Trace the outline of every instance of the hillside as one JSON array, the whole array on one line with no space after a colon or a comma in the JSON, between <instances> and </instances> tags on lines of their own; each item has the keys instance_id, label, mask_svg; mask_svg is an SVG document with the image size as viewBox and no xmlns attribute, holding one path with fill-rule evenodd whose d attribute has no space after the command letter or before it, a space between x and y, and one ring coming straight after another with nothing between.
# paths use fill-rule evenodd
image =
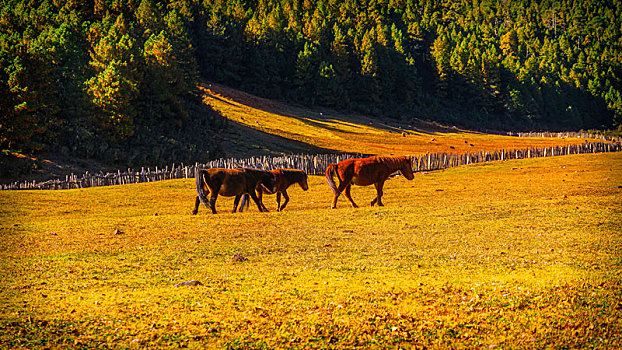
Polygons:
<instances>
[{"instance_id":1,"label":"hillside","mask_svg":"<svg viewBox=\"0 0 622 350\"><path fill-rule=\"evenodd\" d=\"M454 126L450 127L431 122L416 120L401 121L388 118L380 119L358 114L347 114L326 108L306 108L259 97L215 83L205 83L200 86L204 103L217 112L228 121L227 132L219 136L223 151L227 156L244 157L250 154L265 154L329 152L339 152L373 154L410 154L415 155L438 152L457 153L475 152L484 150L489 151L504 149L521 149L581 143L589 140L574 138L523 138L497 135L460 129Z\"/></svg>"},{"instance_id":2,"label":"hillside","mask_svg":"<svg viewBox=\"0 0 622 350\"><path fill-rule=\"evenodd\" d=\"M0 180L4 183L27 179L41 181L64 177L70 173L79 174L86 172L113 171L119 169L162 166L223 157L243 158L260 155L336 153L388 154L415 155L438 152L459 153L557 146L595 141L583 138L512 137L472 131L419 120L401 121L340 112L327 108L312 108L260 97L218 84L206 82L198 86L203 107L212 116L218 116L219 129L199 128L188 125L188 135L181 134L164 143L126 146L126 152L143 156L133 161L124 160L120 153L116 161L95 158L77 157L61 152L45 152L36 156L29 156L17 153L0 155L2 170ZM177 140L194 140L205 145L207 152L196 147L186 153ZM158 161L151 154L156 152L167 155Z\"/></svg>"}]
</instances>

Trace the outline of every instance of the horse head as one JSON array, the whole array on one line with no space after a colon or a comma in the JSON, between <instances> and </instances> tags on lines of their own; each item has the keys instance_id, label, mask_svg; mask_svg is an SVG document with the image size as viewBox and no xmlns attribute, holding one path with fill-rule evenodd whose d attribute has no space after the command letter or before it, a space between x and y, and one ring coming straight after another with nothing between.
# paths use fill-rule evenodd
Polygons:
<instances>
[{"instance_id":1,"label":"horse head","mask_svg":"<svg viewBox=\"0 0 622 350\"><path fill-rule=\"evenodd\" d=\"M408 156L404 157L400 171L402 175L406 177L406 179L410 180L414 179L414 175L412 167L412 163L411 156Z\"/></svg>"},{"instance_id":2,"label":"horse head","mask_svg":"<svg viewBox=\"0 0 622 350\"><path fill-rule=\"evenodd\" d=\"M307 180L307 176L305 173L304 175L300 181L298 183L300 186L304 191L307 191L309 187L308 184Z\"/></svg>"}]
</instances>

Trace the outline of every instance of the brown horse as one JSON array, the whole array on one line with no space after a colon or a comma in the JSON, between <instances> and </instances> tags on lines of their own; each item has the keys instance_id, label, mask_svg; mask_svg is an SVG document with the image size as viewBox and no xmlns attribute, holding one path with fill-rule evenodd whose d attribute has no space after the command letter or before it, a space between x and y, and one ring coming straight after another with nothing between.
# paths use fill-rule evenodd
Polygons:
<instances>
[{"instance_id":1,"label":"brown horse","mask_svg":"<svg viewBox=\"0 0 622 350\"><path fill-rule=\"evenodd\" d=\"M262 198L263 194L274 194L276 191L277 211L283 211L289 201L289 197L287 193L287 190L292 184L297 183L304 191L308 191L307 174L303 170L295 169L284 169L280 168L270 171L275 177L275 191L269 191L266 187L259 184L256 189L256 193L260 203L263 205ZM242 197L242 202L240 206L240 212L245 204L249 203L247 193ZM281 206L281 194L285 200ZM265 206L262 208L266 209Z\"/></svg>"},{"instance_id":2,"label":"brown horse","mask_svg":"<svg viewBox=\"0 0 622 350\"><path fill-rule=\"evenodd\" d=\"M358 207L352 198L350 192L352 184L363 186L374 184L378 195L371 202L371 206L377 203L380 206L384 206L381 200L383 193L383 187L384 183L393 172L400 171L409 181L414 178L410 156L399 156L395 157L381 156L373 156L366 158L361 158L347 159L336 164L330 164L326 170L326 178L328 183L334 194L334 199L332 205L332 209L336 208L337 199L341 193L345 190L345 194L355 208ZM332 177L336 174L340 182L338 187Z\"/></svg>"},{"instance_id":3,"label":"brown horse","mask_svg":"<svg viewBox=\"0 0 622 350\"><path fill-rule=\"evenodd\" d=\"M215 203L218 195L227 196L236 196L234 203L233 213L236 211L240 196L244 194L250 194L257 205L260 212L267 211L255 194L255 188L261 185L274 192L275 182L274 175L270 172L257 169L245 168L232 169L214 168L204 170L199 170L195 171L197 196L195 202L195 207L192 214L196 216L201 201L207 207L211 208L213 214L216 214ZM207 194L211 192L211 197L208 203Z\"/></svg>"}]
</instances>

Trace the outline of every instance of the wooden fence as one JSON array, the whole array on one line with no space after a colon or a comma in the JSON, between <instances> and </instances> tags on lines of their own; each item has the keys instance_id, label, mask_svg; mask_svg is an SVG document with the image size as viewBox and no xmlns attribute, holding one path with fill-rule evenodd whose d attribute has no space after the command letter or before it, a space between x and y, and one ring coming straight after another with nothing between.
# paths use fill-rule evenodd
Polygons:
<instances>
[{"instance_id":1,"label":"wooden fence","mask_svg":"<svg viewBox=\"0 0 622 350\"><path fill-rule=\"evenodd\" d=\"M143 168L139 171L128 170L123 172L93 174L88 172L80 176L72 174L67 176L63 179L56 179L38 183L33 181L16 182L1 186L1 190L34 189L46 190L61 189L69 189L126 184L184 178L193 178L196 167L202 168L226 168L249 167L262 169L291 168L301 169L311 175L323 175L327 166L331 163L335 163L344 159L365 156L361 154L321 154L314 155L261 156L242 159L219 159L203 164L186 165L182 164L163 168L147 169ZM430 171L471 164L484 162L575 154L611 152L617 152L622 151L622 143L613 143L595 142L574 145L539 148L534 147L520 150L502 150L491 152L483 151L475 153L460 154L446 153L432 153L412 157L413 169L416 172Z\"/></svg>"},{"instance_id":2,"label":"wooden fence","mask_svg":"<svg viewBox=\"0 0 622 350\"><path fill-rule=\"evenodd\" d=\"M579 138L594 139L606 141L617 142L622 142L622 137L612 136L608 136L600 134L595 134L584 132L508 132L503 135L521 137L534 137L557 138Z\"/></svg>"}]
</instances>

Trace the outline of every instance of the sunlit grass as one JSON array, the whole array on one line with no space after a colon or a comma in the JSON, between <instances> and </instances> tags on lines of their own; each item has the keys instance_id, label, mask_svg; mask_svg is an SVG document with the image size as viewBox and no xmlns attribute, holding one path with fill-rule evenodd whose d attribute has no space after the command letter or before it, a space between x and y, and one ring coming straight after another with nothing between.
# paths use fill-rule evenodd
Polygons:
<instances>
[{"instance_id":1,"label":"sunlit grass","mask_svg":"<svg viewBox=\"0 0 622 350\"><path fill-rule=\"evenodd\" d=\"M363 117L342 114L331 110L321 109L316 110L293 106L261 98L216 84L205 84L201 87L204 102L219 112L226 118L241 125L270 134L305 143L328 150L343 152L374 154L410 154L415 155L440 152L459 153L490 151L505 149L524 149L532 147L547 147L583 143L586 139L572 138L522 138L487 134L462 130L455 128L446 128L436 127L431 124L409 125L399 122L399 117L394 120L388 119L384 122Z\"/></svg>"},{"instance_id":2,"label":"sunlit grass","mask_svg":"<svg viewBox=\"0 0 622 350\"><path fill-rule=\"evenodd\" d=\"M270 213L260 213L253 206L245 213L231 214L232 198L218 198L219 215L213 215L203 206L197 216L190 215L195 197L193 179L79 190L0 192L1 266L0 343L4 347L175 347L179 346L336 348L408 346L490 348L590 347L615 348L621 345L620 307L622 175L622 154L599 154L491 163L417 175L412 182L399 177L385 184L385 208L369 207L374 189L354 187L351 193L361 208L355 210L341 197L336 210L329 209L332 196L324 178L311 176L309 192L292 186L290 203L284 212L275 212L275 196L263 197ZM203 286L175 288L175 283L198 279ZM235 253L249 259L241 262L231 258Z\"/></svg>"}]
</instances>

